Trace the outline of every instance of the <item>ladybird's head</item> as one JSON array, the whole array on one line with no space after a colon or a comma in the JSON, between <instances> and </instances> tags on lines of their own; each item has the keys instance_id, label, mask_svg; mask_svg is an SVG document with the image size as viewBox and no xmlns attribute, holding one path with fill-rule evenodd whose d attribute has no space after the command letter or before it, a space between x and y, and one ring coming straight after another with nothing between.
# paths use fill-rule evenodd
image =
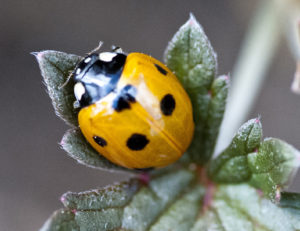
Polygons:
<instances>
[{"instance_id":1,"label":"ladybird's head","mask_svg":"<svg viewBox=\"0 0 300 231\"><path fill-rule=\"evenodd\" d=\"M92 104L96 102L114 90L121 75L126 59L126 55L122 53L112 52L102 52L101 54L93 53L87 56L82 60L78 63L73 73L73 78L75 82L74 93L76 98L79 103L80 107L85 107Z\"/></svg>"}]
</instances>

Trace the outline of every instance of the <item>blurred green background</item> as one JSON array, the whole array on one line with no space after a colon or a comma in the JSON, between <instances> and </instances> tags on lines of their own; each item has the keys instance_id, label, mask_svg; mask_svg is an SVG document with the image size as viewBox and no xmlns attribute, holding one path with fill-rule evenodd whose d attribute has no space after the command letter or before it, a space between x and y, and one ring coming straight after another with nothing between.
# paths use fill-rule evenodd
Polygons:
<instances>
[{"instance_id":1,"label":"blurred green background","mask_svg":"<svg viewBox=\"0 0 300 231\"><path fill-rule=\"evenodd\" d=\"M127 175L98 171L78 164L59 148L58 142L68 127L55 116L50 100L46 93L37 63L30 52L50 49L83 55L97 45L100 40L104 41L103 51L112 45L117 45L129 52L135 51L147 53L161 60L166 45L176 31L188 18L191 11L204 28L218 56L219 66L219 74L226 74L232 71L245 32L258 1L223 0L203 1L196 0L184 1L175 0L153 1L133 0L129 1L90 1L69 0L37 1L32 0L8 1L0 0L0 67L1 71L0 84L1 119L0 150L0 230L38 230L54 210L63 207L58 198L66 191L81 191L102 186L112 182L126 179ZM282 42L258 100L249 118L261 115L265 135L281 138L300 149L300 97L291 93L290 89L295 67L294 61L290 54L286 43ZM300 190L297 185L300 181L300 176L290 190Z\"/></svg>"}]
</instances>

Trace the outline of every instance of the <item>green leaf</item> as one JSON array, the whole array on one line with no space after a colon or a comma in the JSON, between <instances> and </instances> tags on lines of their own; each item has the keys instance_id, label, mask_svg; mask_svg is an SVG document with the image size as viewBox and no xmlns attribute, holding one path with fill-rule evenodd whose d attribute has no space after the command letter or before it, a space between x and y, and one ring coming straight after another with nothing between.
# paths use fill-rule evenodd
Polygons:
<instances>
[{"instance_id":1,"label":"green leaf","mask_svg":"<svg viewBox=\"0 0 300 231\"><path fill-rule=\"evenodd\" d=\"M46 50L47 51L35 52L33 53L37 59L43 78L56 113L56 114L68 124L72 126L78 126L77 115L78 111L74 109L73 104L75 100L73 89L74 84L72 78L64 87L63 85L67 80L69 76L71 71L73 71L77 63L81 58L80 56L65 53L56 51Z\"/></svg>"},{"instance_id":2,"label":"green leaf","mask_svg":"<svg viewBox=\"0 0 300 231\"><path fill-rule=\"evenodd\" d=\"M216 182L221 183L236 183L247 182L251 185L263 191L267 197L275 201L280 195L280 190L287 186L293 176L299 165L299 152L290 145L278 139L270 138L265 139L263 142L260 142L262 134L261 124L258 119L252 119L243 125L236 134L228 148L210 164L208 171L209 176Z\"/></svg>"},{"instance_id":3,"label":"green leaf","mask_svg":"<svg viewBox=\"0 0 300 231\"><path fill-rule=\"evenodd\" d=\"M137 193L131 202L124 210L124 214L122 224L122 228L129 230L146 230L158 217L166 208L169 204L175 200L180 194L184 193L186 188L191 184L194 177L191 173L184 170L180 170L182 171L172 173L165 175L151 181L148 188L144 187Z\"/></svg>"},{"instance_id":4,"label":"green leaf","mask_svg":"<svg viewBox=\"0 0 300 231\"><path fill-rule=\"evenodd\" d=\"M213 230L218 231L238 231L242 230L245 231L249 230L270 231L292 231L300 229L300 212L292 212L285 208L281 208L267 199L260 196L259 192L252 187L246 184L241 184L239 185L223 185L216 188L212 199L208 207L197 221L191 231Z\"/></svg>"},{"instance_id":5,"label":"green leaf","mask_svg":"<svg viewBox=\"0 0 300 231\"><path fill-rule=\"evenodd\" d=\"M203 146L199 147L200 153L203 153L203 157L200 158L202 162L207 161L210 159L213 153L222 120L225 109L228 90L229 81L228 76L221 76L214 80L212 84L210 93L211 95L210 101L208 106L206 123L204 127L203 134ZM196 138L192 144L195 148L199 146L200 141ZM199 153L196 148L194 154Z\"/></svg>"},{"instance_id":6,"label":"green leaf","mask_svg":"<svg viewBox=\"0 0 300 231\"><path fill-rule=\"evenodd\" d=\"M229 147L224 150L219 156L210 163L208 170L208 174L215 182L228 183L237 183L244 182L249 180L251 176L251 172L248 165L247 159L247 155L255 151L259 146L261 141L262 133L262 129L260 121L257 119L252 119L245 123L241 127L235 135Z\"/></svg>"},{"instance_id":7,"label":"green leaf","mask_svg":"<svg viewBox=\"0 0 300 231\"><path fill-rule=\"evenodd\" d=\"M278 200L280 197L280 190L285 188L292 179L295 173L299 166L300 154L295 148L281 140L273 138L268 138L264 140L259 149L258 152L249 154L248 156L248 160L250 171L252 172L250 181L249 183L254 186L263 190L263 191L269 198Z\"/></svg>"},{"instance_id":8,"label":"green leaf","mask_svg":"<svg viewBox=\"0 0 300 231\"><path fill-rule=\"evenodd\" d=\"M43 78L54 107L56 114L68 124L74 127L78 127L78 120L77 118L78 112L73 105L76 99L75 98L73 90L74 83L72 77L67 84L65 84L71 72L75 67L77 63L82 57L66 53L55 51L42 51L42 52L33 53L36 57L40 67ZM87 166L99 169L118 170L122 170L129 171L129 170L115 165L102 156L92 148L83 136L79 128L73 128L66 132L61 142L61 146L70 156L78 161L78 162Z\"/></svg>"},{"instance_id":9,"label":"green leaf","mask_svg":"<svg viewBox=\"0 0 300 231\"><path fill-rule=\"evenodd\" d=\"M73 213L72 211L65 209L61 209L56 211L55 211L49 219L48 219L40 230L41 231L63 231L72 230L72 231L76 230L80 231L80 227L76 224L74 211Z\"/></svg>"},{"instance_id":10,"label":"green leaf","mask_svg":"<svg viewBox=\"0 0 300 231\"><path fill-rule=\"evenodd\" d=\"M75 159L79 163L92 168L109 171L125 171L135 173L141 173L141 170L131 169L125 168L114 164L108 160L96 151L86 140L79 128L72 128L67 131L64 135L60 143L61 148L65 150L69 156ZM175 164L159 169L154 169L148 172L150 174L154 176L163 174L173 170L179 164Z\"/></svg>"},{"instance_id":11,"label":"green leaf","mask_svg":"<svg viewBox=\"0 0 300 231\"><path fill-rule=\"evenodd\" d=\"M58 230L62 231L75 230L112 230L117 229L137 231L144 230L148 230L151 226L155 227L155 224L162 225L168 222L178 216L185 217L190 220L185 226L191 226L199 208L199 202L203 195L203 188L199 186L193 186L195 177L193 173L184 169L154 177L148 185L143 185L140 181L134 180L101 189L78 193L73 193L69 192L63 195L61 199L66 208L55 212L43 226L41 231L47 231ZM182 204L188 204L192 206L185 209L189 212L185 215L180 213Z\"/></svg>"},{"instance_id":12,"label":"green leaf","mask_svg":"<svg viewBox=\"0 0 300 231\"><path fill-rule=\"evenodd\" d=\"M225 231L255 230L266 231L292 231L300 229L300 208L283 202L278 206L262 196L260 192L247 184L212 186L214 190L207 190L204 203L202 202L205 191L201 185L195 183L193 173L185 170L181 170L176 172L154 178L149 185L144 185L135 180L98 190L94 190L81 193L67 193L63 195L62 200L66 208L56 211L43 226L41 231L52 231L113 230L125 230L136 231L149 230L153 231L160 230L200 231L204 230ZM299 196L293 196L293 201L299 203Z\"/></svg>"},{"instance_id":13,"label":"green leaf","mask_svg":"<svg viewBox=\"0 0 300 231\"><path fill-rule=\"evenodd\" d=\"M63 138L61 142L61 146L68 154L70 156L76 160L81 164L85 165L89 167L100 169L114 170L118 170L131 171L128 169L126 169L116 165L112 163L104 157L97 152L86 140L79 128L75 128L67 131L63 137Z\"/></svg>"},{"instance_id":14,"label":"green leaf","mask_svg":"<svg viewBox=\"0 0 300 231\"><path fill-rule=\"evenodd\" d=\"M205 192L204 188L198 185L192 189L181 198L174 203L158 220L150 229L150 231L172 230L173 231L186 231L190 230L192 226L193 226L198 215L201 207L201 200L203 197Z\"/></svg>"},{"instance_id":15,"label":"green leaf","mask_svg":"<svg viewBox=\"0 0 300 231\"><path fill-rule=\"evenodd\" d=\"M115 208L124 206L129 203L133 196L138 190L140 186L139 182L136 180L130 180L132 181L120 183L116 185L112 186L108 186L103 189L99 190L95 190L84 192L78 193L68 192L64 194L61 198L61 200L65 207L71 210L81 211L88 210L95 210L106 209L111 207Z\"/></svg>"},{"instance_id":16,"label":"green leaf","mask_svg":"<svg viewBox=\"0 0 300 231\"><path fill-rule=\"evenodd\" d=\"M217 65L216 55L211 45L202 28L192 14L189 20L184 24L174 36L170 42L165 52L165 61L167 65L176 75L184 86L192 101L195 126L195 137L188 152L193 161L203 165L209 160L213 152L220 125L222 120L226 102L228 87L228 77L223 76L215 80Z\"/></svg>"}]
</instances>

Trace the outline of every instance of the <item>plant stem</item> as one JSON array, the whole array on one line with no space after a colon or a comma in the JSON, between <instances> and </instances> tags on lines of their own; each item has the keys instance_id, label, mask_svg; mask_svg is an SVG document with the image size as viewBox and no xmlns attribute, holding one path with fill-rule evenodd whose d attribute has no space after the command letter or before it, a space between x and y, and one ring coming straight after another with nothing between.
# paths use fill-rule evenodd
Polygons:
<instances>
[{"instance_id":1,"label":"plant stem","mask_svg":"<svg viewBox=\"0 0 300 231\"><path fill-rule=\"evenodd\" d=\"M279 11L275 2L270 0L259 1L258 9L254 14L253 18L247 33L233 71L233 80L227 106L225 113L223 122L215 151L215 153L220 153L230 142L232 137L237 130L246 119L262 87L263 82L272 60L280 40L281 29L280 22Z\"/></svg>"}]
</instances>

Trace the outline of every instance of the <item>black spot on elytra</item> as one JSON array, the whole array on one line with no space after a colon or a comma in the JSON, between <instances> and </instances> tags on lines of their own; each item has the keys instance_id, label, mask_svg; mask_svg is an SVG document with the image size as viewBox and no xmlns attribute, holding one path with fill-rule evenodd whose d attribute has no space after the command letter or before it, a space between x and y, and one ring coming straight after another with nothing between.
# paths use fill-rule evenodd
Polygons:
<instances>
[{"instance_id":1,"label":"black spot on elytra","mask_svg":"<svg viewBox=\"0 0 300 231\"><path fill-rule=\"evenodd\" d=\"M168 72L163 68L159 65L158 64L154 64L157 69L161 74L166 75L167 75Z\"/></svg>"},{"instance_id":2,"label":"black spot on elytra","mask_svg":"<svg viewBox=\"0 0 300 231\"><path fill-rule=\"evenodd\" d=\"M135 98L136 92L136 88L131 85L126 85L115 98L113 104L113 108L118 112L120 112L125 109L130 109L130 103L134 103L136 102Z\"/></svg>"},{"instance_id":3,"label":"black spot on elytra","mask_svg":"<svg viewBox=\"0 0 300 231\"><path fill-rule=\"evenodd\" d=\"M117 112L119 112L125 109L130 109L130 105L128 101L129 100L124 99L126 98L121 97L120 96L117 100L115 105L114 108Z\"/></svg>"},{"instance_id":4,"label":"black spot on elytra","mask_svg":"<svg viewBox=\"0 0 300 231\"><path fill-rule=\"evenodd\" d=\"M144 149L147 144L149 143L149 141L146 136L141 134L135 133L134 134L133 133L129 139L128 137L127 143L127 147L132 150L136 151Z\"/></svg>"},{"instance_id":5,"label":"black spot on elytra","mask_svg":"<svg viewBox=\"0 0 300 231\"><path fill-rule=\"evenodd\" d=\"M176 104L174 97L170 94L166 94L163 98L160 103L160 107L163 114L168 116L172 114L175 108Z\"/></svg>"},{"instance_id":6,"label":"black spot on elytra","mask_svg":"<svg viewBox=\"0 0 300 231\"><path fill-rule=\"evenodd\" d=\"M97 136L93 136L94 141L99 145L102 147L106 146L107 144L106 140L101 137Z\"/></svg>"}]
</instances>

